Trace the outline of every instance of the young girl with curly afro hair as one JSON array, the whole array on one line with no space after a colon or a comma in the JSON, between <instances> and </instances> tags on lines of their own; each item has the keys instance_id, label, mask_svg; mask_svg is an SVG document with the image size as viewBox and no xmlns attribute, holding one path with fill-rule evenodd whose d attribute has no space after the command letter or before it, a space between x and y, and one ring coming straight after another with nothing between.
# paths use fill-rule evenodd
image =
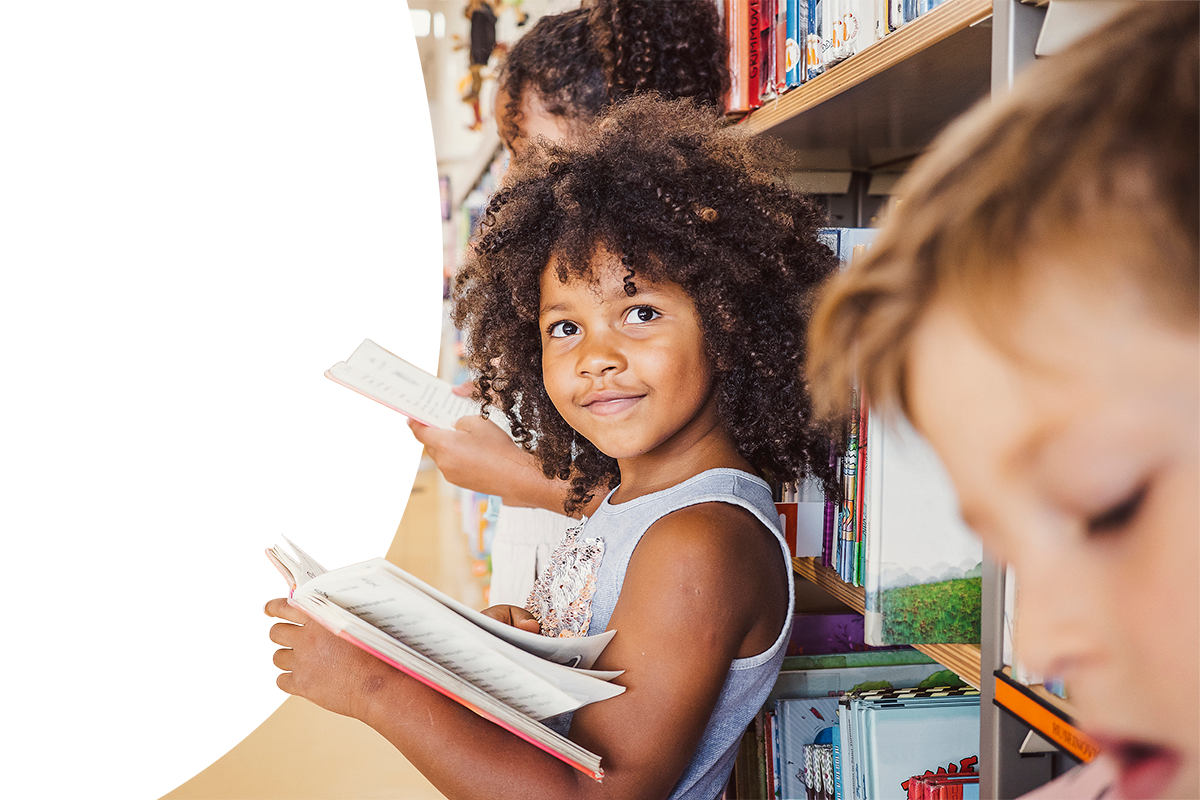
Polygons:
<instances>
[{"instance_id":1,"label":"young girl with curly afro hair","mask_svg":"<svg viewBox=\"0 0 1200 800\"><path fill-rule=\"evenodd\" d=\"M666 98L689 97L714 108L720 104L729 84L726 42L714 0L596 0L580 8L541 18L509 51L498 74L495 113L497 128L513 160L519 160L530 142L539 137L564 142L585 132L602 110L613 102L639 92L655 92ZM574 520L560 513L569 488L566 482L545 478L531 454L519 449L502 429L477 415L462 418L451 431L410 423L410 428L449 483L502 499L492 541L490 594L494 602L523 603L551 551ZM472 393L473 382L457 388L463 396Z\"/></svg>"},{"instance_id":2,"label":"young girl with curly afro hair","mask_svg":"<svg viewBox=\"0 0 1200 800\"><path fill-rule=\"evenodd\" d=\"M294 623L274 626L281 689L361 719L386 736L448 797L681 798L711 800L724 790L741 736L773 686L790 634L793 593L790 559L765 475L784 481L828 466L829 440L810 429L808 394L800 371L810 291L835 267L834 255L816 239L821 215L810 201L788 190L775 170L787 163L776 146L721 126L715 112L644 96L621 103L571 145L535 144L497 193L455 286L455 310L481 390L508 419L518 440L533 448L546 474L571 480L570 508L602 495L593 513L567 536L540 577L527 608L493 607L487 614L551 637L616 632L594 667L619 671L624 693L546 723L603 758L604 780L599 783L312 624L283 601L272 601L267 611Z\"/></svg>"}]
</instances>

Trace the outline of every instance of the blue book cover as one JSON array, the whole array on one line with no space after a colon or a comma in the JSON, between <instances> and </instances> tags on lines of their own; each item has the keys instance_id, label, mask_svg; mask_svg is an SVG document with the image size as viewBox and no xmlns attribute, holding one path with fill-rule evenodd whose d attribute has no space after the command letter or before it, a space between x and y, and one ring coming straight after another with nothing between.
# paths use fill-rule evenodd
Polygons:
<instances>
[{"instance_id":1,"label":"blue book cover","mask_svg":"<svg viewBox=\"0 0 1200 800\"><path fill-rule=\"evenodd\" d=\"M786 63L786 83L789 88L802 84L807 78L805 55L807 43L809 0L786 0L786 43L785 47Z\"/></svg>"}]
</instances>

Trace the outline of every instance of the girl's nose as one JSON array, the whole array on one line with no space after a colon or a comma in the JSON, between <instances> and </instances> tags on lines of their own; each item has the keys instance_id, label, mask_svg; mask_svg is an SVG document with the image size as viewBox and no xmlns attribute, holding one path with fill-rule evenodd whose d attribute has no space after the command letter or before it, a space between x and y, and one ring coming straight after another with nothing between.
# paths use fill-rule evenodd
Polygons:
<instances>
[{"instance_id":1,"label":"girl's nose","mask_svg":"<svg viewBox=\"0 0 1200 800\"><path fill-rule=\"evenodd\" d=\"M624 370L626 363L625 356L612 334L605 331L586 335L578 350L578 370L580 374L590 377L598 377L607 373Z\"/></svg>"}]
</instances>

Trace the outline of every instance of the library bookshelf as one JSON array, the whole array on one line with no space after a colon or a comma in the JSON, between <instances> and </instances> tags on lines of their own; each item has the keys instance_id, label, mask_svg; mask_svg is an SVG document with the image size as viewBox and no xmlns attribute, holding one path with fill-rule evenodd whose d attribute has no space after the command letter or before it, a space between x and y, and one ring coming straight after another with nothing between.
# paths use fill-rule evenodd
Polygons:
<instances>
[{"instance_id":1,"label":"library bookshelf","mask_svg":"<svg viewBox=\"0 0 1200 800\"><path fill-rule=\"evenodd\" d=\"M976 644L913 644L915 648L954 672L964 681L977 689L982 689L980 646ZM834 570L820 564L816 557L793 558L793 572L808 580L860 614L864 613L864 588L852 586L842 581Z\"/></svg>"},{"instance_id":2,"label":"library bookshelf","mask_svg":"<svg viewBox=\"0 0 1200 800\"><path fill-rule=\"evenodd\" d=\"M738 126L782 140L794 153L798 168L808 171L849 171L865 178L851 182L849 207L857 209L861 226L869 188L877 175L900 173L926 149L940 131L975 104L1008 91L1014 76L1031 62L1046 9L1022 0L945 0L941 4L816 77L737 119ZM1069 706L1040 687L1023 687L1002 670L1004 568L985 555L983 572L982 639L979 645L947 644L913 645L981 690L981 798L1017 796L1051 778L1048 771L1038 773L1021 754L1032 730L1072 760L1088 760L1095 747L1074 725ZM830 596L860 613L864 610L864 589L848 585L813 557L793 560L793 571Z\"/></svg>"}]
</instances>

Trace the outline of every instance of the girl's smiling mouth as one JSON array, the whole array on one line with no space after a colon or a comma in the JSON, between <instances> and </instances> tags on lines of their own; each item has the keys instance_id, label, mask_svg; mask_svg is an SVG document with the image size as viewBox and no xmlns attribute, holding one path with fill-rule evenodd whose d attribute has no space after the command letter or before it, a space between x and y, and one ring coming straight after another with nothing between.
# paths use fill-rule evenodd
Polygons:
<instances>
[{"instance_id":1,"label":"girl's smiling mouth","mask_svg":"<svg viewBox=\"0 0 1200 800\"><path fill-rule=\"evenodd\" d=\"M593 392L585 396L580 406L593 414L600 416L608 416L618 414L636 405L645 395L608 390Z\"/></svg>"}]
</instances>

